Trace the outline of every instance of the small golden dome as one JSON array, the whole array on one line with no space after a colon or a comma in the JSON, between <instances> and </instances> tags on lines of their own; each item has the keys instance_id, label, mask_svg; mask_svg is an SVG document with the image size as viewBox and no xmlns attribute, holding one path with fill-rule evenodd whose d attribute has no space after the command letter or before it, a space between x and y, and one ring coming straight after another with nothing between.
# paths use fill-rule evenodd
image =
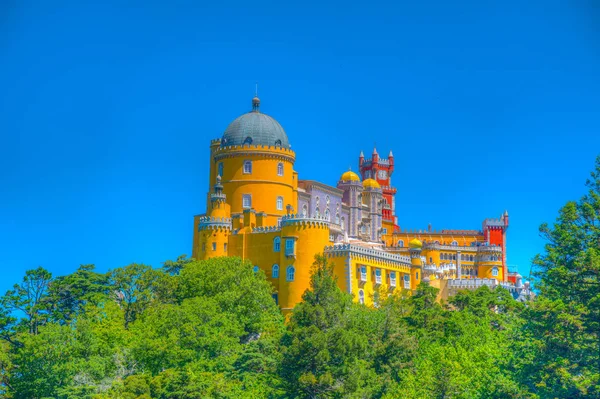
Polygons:
<instances>
[{"instance_id":1,"label":"small golden dome","mask_svg":"<svg viewBox=\"0 0 600 399\"><path fill-rule=\"evenodd\" d=\"M417 249L421 249L423 245L421 241L415 238L409 242L409 248Z\"/></svg>"},{"instance_id":2,"label":"small golden dome","mask_svg":"<svg viewBox=\"0 0 600 399\"><path fill-rule=\"evenodd\" d=\"M340 180L343 181L360 181L360 180L359 176L355 173L350 170L344 173L343 173Z\"/></svg>"},{"instance_id":3,"label":"small golden dome","mask_svg":"<svg viewBox=\"0 0 600 399\"><path fill-rule=\"evenodd\" d=\"M363 188L377 188L377 189L381 188L379 183L376 180L372 179L367 179L363 181Z\"/></svg>"}]
</instances>

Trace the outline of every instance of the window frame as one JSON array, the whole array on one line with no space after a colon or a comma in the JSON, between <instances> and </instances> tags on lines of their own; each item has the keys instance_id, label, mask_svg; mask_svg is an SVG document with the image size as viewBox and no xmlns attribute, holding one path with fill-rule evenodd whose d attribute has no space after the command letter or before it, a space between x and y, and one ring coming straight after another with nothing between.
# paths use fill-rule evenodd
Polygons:
<instances>
[{"instance_id":1,"label":"window frame","mask_svg":"<svg viewBox=\"0 0 600 399\"><path fill-rule=\"evenodd\" d=\"M284 201L283 196L277 196L276 201L276 209L279 210L283 210L284 206Z\"/></svg>"},{"instance_id":2,"label":"window frame","mask_svg":"<svg viewBox=\"0 0 600 399\"><path fill-rule=\"evenodd\" d=\"M295 269L293 265L289 265L286 269L286 281L289 282L293 282L295 279ZM290 276L291 274L291 278Z\"/></svg>"},{"instance_id":3,"label":"window frame","mask_svg":"<svg viewBox=\"0 0 600 399\"><path fill-rule=\"evenodd\" d=\"M273 241L273 252L280 252L281 250L281 238L279 237L275 237Z\"/></svg>"},{"instance_id":4,"label":"window frame","mask_svg":"<svg viewBox=\"0 0 600 399\"><path fill-rule=\"evenodd\" d=\"M279 278L279 266L278 264L274 264L272 267L271 274L271 278Z\"/></svg>"},{"instance_id":5,"label":"window frame","mask_svg":"<svg viewBox=\"0 0 600 399\"><path fill-rule=\"evenodd\" d=\"M252 195L250 194L242 194L242 208L245 209L251 209L252 207ZM248 199L248 205L245 204L245 200Z\"/></svg>"},{"instance_id":6,"label":"window frame","mask_svg":"<svg viewBox=\"0 0 600 399\"><path fill-rule=\"evenodd\" d=\"M277 165L277 175L280 176L284 176L284 164L281 162L280 161Z\"/></svg>"},{"instance_id":7,"label":"window frame","mask_svg":"<svg viewBox=\"0 0 600 399\"><path fill-rule=\"evenodd\" d=\"M243 174L252 174L253 165L252 164L252 160L244 160L243 163Z\"/></svg>"}]
</instances>

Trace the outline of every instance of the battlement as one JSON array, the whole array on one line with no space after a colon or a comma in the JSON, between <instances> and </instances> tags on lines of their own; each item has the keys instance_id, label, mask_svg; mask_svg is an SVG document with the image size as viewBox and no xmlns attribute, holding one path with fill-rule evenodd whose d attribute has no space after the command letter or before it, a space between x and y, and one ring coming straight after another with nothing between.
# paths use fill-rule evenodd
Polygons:
<instances>
[{"instance_id":1,"label":"battlement","mask_svg":"<svg viewBox=\"0 0 600 399\"><path fill-rule=\"evenodd\" d=\"M210 229L222 229L222 228L226 229L231 230L232 226L232 218L219 217L201 216L198 221L198 231Z\"/></svg>"},{"instance_id":2,"label":"battlement","mask_svg":"<svg viewBox=\"0 0 600 399\"><path fill-rule=\"evenodd\" d=\"M411 266L411 259L407 256L394 254L381 250L369 248L365 248L360 246L349 244L333 244L335 245L325 247L324 252L326 255L337 256L348 254L360 255L386 261L393 262L397 264L401 264L403 266Z\"/></svg>"},{"instance_id":3,"label":"battlement","mask_svg":"<svg viewBox=\"0 0 600 399\"><path fill-rule=\"evenodd\" d=\"M473 279L449 279L447 284L449 289L458 290L475 290L483 286L487 286L492 289L497 287L501 287L506 289L511 292L513 292L517 289L514 285L507 283L500 282L495 279L475 278Z\"/></svg>"},{"instance_id":4,"label":"battlement","mask_svg":"<svg viewBox=\"0 0 600 399\"><path fill-rule=\"evenodd\" d=\"M238 145L220 146L213 149L213 155L218 157L219 156L234 155L240 153L265 153L275 155L285 156L291 159L292 161L295 160L295 152L288 148L278 146L264 145L242 144L244 145Z\"/></svg>"},{"instance_id":5,"label":"battlement","mask_svg":"<svg viewBox=\"0 0 600 399\"><path fill-rule=\"evenodd\" d=\"M266 226L262 227L256 227L252 228L252 233L268 233L281 231L281 227L277 226Z\"/></svg>"},{"instance_id":6,"label":"battlement","mask_svg":"<svg viewBox=\"0 0 600 399\"><path fill-rule=\"evenodd\" d=\"M377 163L380 165L389 166L390 164L390 162L388 158L378 158L378 159ZM362 163L361 167L370 167L372 164L373 163L372 158L368 158L370 159L364 159L363 163Z\"/></svg>"},{"instance_id":7,"label":"battlement","mask_svg":"<svg viewBox=\"0 0 600 399\"><path fill-rule=\"evenodd\" d=\"M504 225L504 221L501 219L491 218L485 219L484 224L484 225L489 226L499 226L503 227Z\"/></svg>"},{"instance_id":8,"label":"battlement","mask_svg":"<svg viewBox=\"0 0 600 399\"><path fill-rule=\"evenodd\" d=\"M322 216L311 216L307 215L305 216L301 214L290 214L284 215L281 219L281 225L286 226L294 224L312 224L316 226L325 227L329 227L330 221Z\"/></svg>"}]
</instances>

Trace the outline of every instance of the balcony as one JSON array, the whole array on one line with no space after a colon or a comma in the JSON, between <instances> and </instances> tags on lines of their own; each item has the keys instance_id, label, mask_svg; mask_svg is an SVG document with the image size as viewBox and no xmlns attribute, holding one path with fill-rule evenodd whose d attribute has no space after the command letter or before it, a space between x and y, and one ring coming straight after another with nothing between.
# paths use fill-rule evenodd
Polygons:
<instances>
[{"instance_id":1,"label":"balcony","mask_svg":"<svg viewBox=\"0 0 600 399\"><path fill-rule=\"evenodd\" d=\"M376 275L375 278L375 285L381 285L382 281L382 279L381 275Z\"/></svg>"},{"instance_id":2,"label":"balcony","mask_svg":"<svg viewBox=\"0 0 600 399\"><path fill-rule=\"evenodd\" d=\"M359 281L363 283L367 282L367 273L365 272L361 272L359 276Z\"/></svg>"}]
</instances>

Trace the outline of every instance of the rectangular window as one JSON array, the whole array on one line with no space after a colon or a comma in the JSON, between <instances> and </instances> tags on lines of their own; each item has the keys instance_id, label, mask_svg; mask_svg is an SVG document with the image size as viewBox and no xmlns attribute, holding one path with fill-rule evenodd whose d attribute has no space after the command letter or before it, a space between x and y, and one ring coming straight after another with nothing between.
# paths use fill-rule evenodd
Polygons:
<instances>
[{"instance_id":1,"label":"rectangular window","mask_svg":"<svg viewBox=\"0 0 600 399\"><path fill-rule=\"evenodd\" d=\"M248 160L245 160L243 166L243 173L246 174L251 174L252 172L252 161Z\"/></svg>"},{"instance_id":2,"label":"rectangular window","mask_svg":"<svg viewBox=\"0 0 600 399\"><path fill-rule=\"evenodd\" d=\"M221 161L218 165L218 175L222 177L223 177L223 175L224 167L222 162Z\"/></svg>"},{"instance_id":3,"label":"rectangular window","mask_svg":"<svg viewBox=\"0 0 600 399\"><path fill-rule=\"evenodd\" d=\"M283 176L284 172L284 168L283 163L278 163L277 170L278 177L279 176Z\"/></svg>"},{"instance_id":4,"label":"rectangular window","mask_svg":"<svg viewBox=\"0 0 600 399\"><path fill-rule=\"evenodd\" d=\"M389 276L390 278L390 286L392 287L396 287L396 273L394 272L390 272Z\"/></svg>"},{"instance_id":5,"label":"rectangular window","mask_svg":"<svg viewBox=\"0 0 600 399\"><path fill-rule=\"evenodd\" d=\"M285 244L285 255L287 256L294 255L295 253L295 240L293 239L286 239Z\"/></svg>"},{"instance_id":6,"label":"rectangular window","mask_svg":"<svg viewBox=\"0 0 600 399\"><path fill-rule=\"evenodd\" d=\"M375 283L378 285L380 285L382 281L382 274L381 269L376 269L375 272Z\"/></svg>"},{"instance_id":7,"label":"rectangular window","mask_svg":"<svg viewBox=\"0 0 600 399\"><path fill-rule=\"evenodd\" d=\"M386 235L387 233L387 228L383 228L382 230L382 234Z\"/></svg>"},{"instance_id":8,"label":"rectangular window","mask_svg":"<svg viewBox=\"0 0 600 399\"><path fill-rule=\"evenodd\" d=\"M243 194L242 202L243 208L251 208L252 205L251 200L251 195L249 194Z\"/></svg>"},{"instance_id":9,"label":"rectangular window","mask_svg":"<svg viewBox=\"0 0 600 399\"><path fill-rule=\"evenodd\" d=\"M409 275L404 275L404 288L406 289L410 289L410 279Z\"/></svg>"},{"instance_id":10,"label":"rectangular window","mask_svg":"<svg viewBox=\"0 0 600 399\"><path fill-rule=\"evenodd\" d=\"M217 244L215 243L217 242L213 242L212 245L212 250L215 251L216 251Z\"/></svg>"},{"instance_id":11,"label":"rectangular window","mask_svg":"<svg viewBox=\"0 0 600 399\"><path fill-rule=\"evenodd\" d=\"M227 253L227 243L224 243L224 252Z\"/></svg>"},{"instance_id":12,"label":"rectangular window","mask_svg":"<svg viewBox=\"0 0 600 399\"><path fill-rule=\"evenodd\" d=\"M282 196L278 196L276 202L277 211L278 210L283 210L283 203L284 201Z\"/></svg>"},{"instance_id":13,"label":"rectangular window","mask_svg":"<svg viewBox=\"0 0 600 399\"><path fill-rule=\"evenodd\" d=\"M360 269L360 281L362 282L366 282L367 280L367 270L366 266L361 266Z\"/></svg>"}]
</instances>

